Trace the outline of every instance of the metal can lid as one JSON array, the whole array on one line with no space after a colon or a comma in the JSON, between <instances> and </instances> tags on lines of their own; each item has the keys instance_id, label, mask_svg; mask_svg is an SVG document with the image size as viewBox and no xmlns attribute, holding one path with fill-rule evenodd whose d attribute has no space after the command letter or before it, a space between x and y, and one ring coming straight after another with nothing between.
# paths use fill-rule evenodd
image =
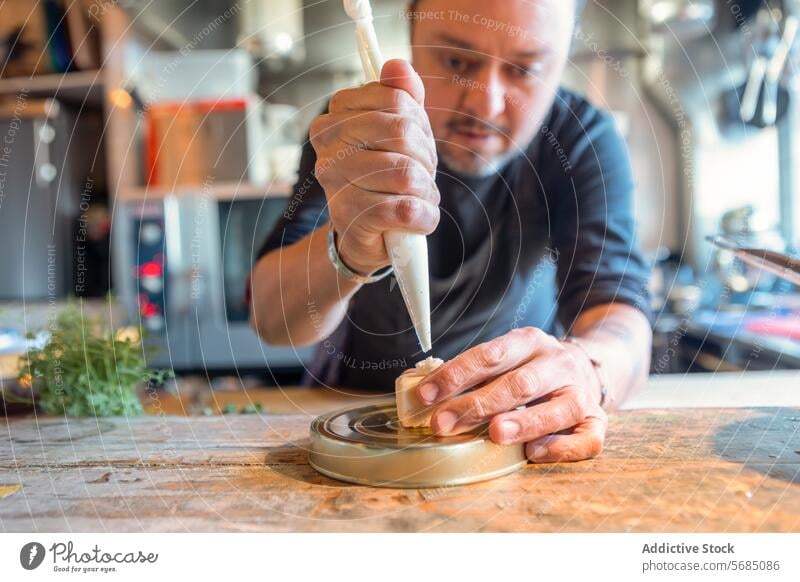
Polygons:
<instances>
[{"instance_id":1,"label":"metal can lid","mask_svg":"<svg viewBox=\"0 0 800 582\"><path fill-rule=\"evenodd\" d=\"M527 463L523 445L499 445L491 441L488 435L488 424L455 436L437 437L427 428L404 428L399 424L394 399L370 405L329 413L316 418L311 425L309 463L318 471L335 479L365 485L402 488L454 486L496 478L516 471Z\"/></svg>"}]
</instances>

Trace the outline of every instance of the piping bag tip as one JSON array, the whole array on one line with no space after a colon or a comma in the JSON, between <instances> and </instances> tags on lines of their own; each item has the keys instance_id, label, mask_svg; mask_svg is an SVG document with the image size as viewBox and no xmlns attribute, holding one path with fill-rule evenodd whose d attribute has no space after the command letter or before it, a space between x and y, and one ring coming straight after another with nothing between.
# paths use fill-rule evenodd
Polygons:
<instances>
[{"instance_id":1,"label":"piping bag tip","mask_svg":"<svg viewBox=\"0 0 800 582\"><path fill-rule=\"evenodd\" d=\"M428 339L428 341L424 341L420 338L419 342L422 349L423 353L427 353L431 351L432 347L431 343Z\"/></svg>"},{"instance_id":2,"label":"piping bag tip","mask_svg":"<svg viewBox=\"0 0 800 582\"><path fill-rule=\"evenodd\" d=\"M387 250L394 268L394 273L404 301L414 327L420 345L425 353L431 350L431 324L427 241L425 236L421 234L397 231L383 233Z\"/></svg>"}]
</instances>

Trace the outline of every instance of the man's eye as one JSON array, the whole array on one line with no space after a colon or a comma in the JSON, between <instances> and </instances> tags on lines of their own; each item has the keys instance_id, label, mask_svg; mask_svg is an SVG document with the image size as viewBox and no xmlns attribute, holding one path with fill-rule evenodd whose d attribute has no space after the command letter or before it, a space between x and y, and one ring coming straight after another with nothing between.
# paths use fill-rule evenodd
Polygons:
<instances>
[{"instance_id":1,"label":"man's eye","mask_svg":"<svg viewBox=\"0 0 800 582\"><path fill-rule=\"evenodd\" d=\"M449 56L444 59L445 66L451 70L458 73L463 73L467 72L470 68L471 63L465 59L459 57Z\"/></svg>"},{"instance_id":2,"label":"man's eye","mask_svg":"<svg viewBox=\"0 0 800 582\"><path fill-rule=\"evenodd\" d=\"M510 73L512 77L518 78L535 77L542 73L543 65L541 62L536 62L525 66L509 65Z\"/></svg>"}]
</instances>

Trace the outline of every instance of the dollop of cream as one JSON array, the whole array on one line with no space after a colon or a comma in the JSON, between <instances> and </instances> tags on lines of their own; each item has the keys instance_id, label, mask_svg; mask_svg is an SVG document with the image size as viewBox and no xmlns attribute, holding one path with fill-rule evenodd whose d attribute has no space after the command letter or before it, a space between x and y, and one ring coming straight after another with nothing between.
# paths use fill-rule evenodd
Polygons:
<instances>
[{"instance_id":1,"label":"dollop of cream","mask_svg":"<svg viewBox=\"0 0 800 582\"><path fill-rule=\"evenodd\" d=\"M429 374L442 365L445 362L441 359L430 356L426 358L426 359L416 363L415 368L415 375L425 376Z\"/></svg>"}]
</instances>

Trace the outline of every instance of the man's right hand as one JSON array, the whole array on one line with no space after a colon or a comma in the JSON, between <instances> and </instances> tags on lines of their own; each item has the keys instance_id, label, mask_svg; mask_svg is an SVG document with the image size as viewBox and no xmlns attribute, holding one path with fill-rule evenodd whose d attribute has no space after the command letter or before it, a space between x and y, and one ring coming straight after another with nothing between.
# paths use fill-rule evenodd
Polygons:
<instances>
[{"instance_id":1,"label":"man's right hand","mask_svg":"<svg viewBox=\"0 0 800 582\"><path fill-rule=\"evenodd\" d=\"M337 234L339 256L349 268L362 274L369 274L391 263L383 239L383 232L396 230L431 234L439 222L439 193L435 183L437 159L434 139L424 107L424 89L421 79L406 60L390 60L382 68L381 81L337 92L331 100L328 113L317 117L311 125L310 138L317 157L315 173L326 194L330 218Z\"/></svg>"}]
</instances>

